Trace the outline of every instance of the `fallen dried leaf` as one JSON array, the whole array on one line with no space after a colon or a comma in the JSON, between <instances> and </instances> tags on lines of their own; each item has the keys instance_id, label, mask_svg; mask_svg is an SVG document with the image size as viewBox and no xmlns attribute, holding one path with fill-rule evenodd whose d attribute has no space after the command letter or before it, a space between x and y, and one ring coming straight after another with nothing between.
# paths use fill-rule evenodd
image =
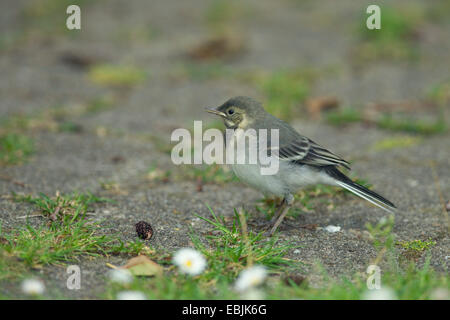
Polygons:
<instances>
[{"instance_id":1,"label":"fallen dried leaf","mask_svg":"<svg viewBox=\"0 0 450 320\"><path fill-rule=\"evenodd\" d=\"M315 231L317 229L318 225L319 224L307 224L300 227L303 228L304 228L308 230Z\"/></svg>"},{"instance_id":2,"label":"fallen dried leaf","mask_svg":"<svg viewBox=\"0 0 450 320\"><path fill-rule=\"evenodd\" d=\"M161 275L163 271L163 267L151 260L147 257L143 255L140 255L129 260L126 265L122 266L121 269L128 269L133 275L138 276L150 276Z\"/></svg>"},{"instance_id":3,"label":"fallen dried leaf","mask_svg":"<svg viewBox=\"0 0 450 320\"><path fill-rule=\"evenodd\" d=\"M112 163L117 164L126 162L126 160L123 156L119 155L116 155L112 157L111 158Z\"/></svg>"},{"instance_id":4,"label":"fallen dried leaf","mask_svg":"<svg viewBox=\"0 0 450 320\"><path fill-rule=\"evenodd\" d=\"M244 43L241 38L237 37L229 36L221 36L209 39L199 45L188 52L188 56L192 59L200 61L221 58L228 58L236 55L242 52L244 48Z\"/></svg>"},{"instance_id":5,"label":"fallen dried leaf","mask_svg":"<svg viewBox=\"0 0 450 320\"><path fill-rule=\"evenodd\" d=\"M98 62L99 59L95 57L79 53L69 52L65 52L61 54L60 59L62 62L74 68L80 69L84 69Z\"/></svg>"},{"instance_id":6,"label":"fallen dried leaf","mask_svg":"<svg viewBox=\"0 0 450 320\"><path fill-rule=\"evenodd\" d=\"M203 179L200 177L197 178L196 191L198 192L202 192L203 190Z\"/></svg>"},{"instance_id":7,"label":"fallen dried leaf","mask_svg":"<svg viewBox=\"0 0 450 320\"><path fill-rule=\"evenodd\" d=\"M336 97L317 97L315 98L307 99L306 104L309 115L314 118L318 118L322 112L331 110L332 109L336 108L339 106L339 102Z\"/></svg>"}]
</instances>

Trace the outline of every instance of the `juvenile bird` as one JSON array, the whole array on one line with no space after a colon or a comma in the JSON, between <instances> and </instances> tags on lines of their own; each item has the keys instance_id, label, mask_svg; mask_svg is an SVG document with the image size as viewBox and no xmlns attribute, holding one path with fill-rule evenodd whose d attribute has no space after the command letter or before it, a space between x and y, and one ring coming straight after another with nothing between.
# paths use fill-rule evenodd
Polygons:
<instances>
[{"instance_id":1,"label":"juvenile bird","mask_svg":"<svg viewBox=\"0 0 450 320\"><path fill-rule=\"evenodd\" d=\"M249 97L240 96L229 99L220 107L205 110L221 117L226 127L237 132L239 128L243 130L254 129L257 133L261 129L278 129L279 135L279 142L277 147L279 163L279 168L276 174L270 175L261 175L260 164L232 164L231 167L238 178L245 183L267 195L273 195L284 198L277 212L270 222L269 235L273 235L284 218L294 201L294 194L306 186L318 184L323 184L342 187L377 206L389 212L395 212L396 208L394 204L380 195L353 181L337 168L342 167L350 169L348 162L335 154L294 130L290 125L266 112L259 102Z\"/></svg>"}]
</instances>

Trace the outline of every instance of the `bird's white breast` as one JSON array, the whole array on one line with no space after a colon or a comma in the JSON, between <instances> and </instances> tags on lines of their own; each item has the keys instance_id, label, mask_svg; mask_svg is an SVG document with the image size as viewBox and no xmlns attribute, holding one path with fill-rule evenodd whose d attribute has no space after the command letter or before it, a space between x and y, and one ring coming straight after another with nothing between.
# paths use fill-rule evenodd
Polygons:
<instances>
[{"instance_id":1,"label":"bird's white breast","mask_svg":"<svg viewBox=\"0 0 450 320\"><path fill-rule=\"evenodd\" d=\"M262 175L260 166L256 164L235 164L231 166L237 177L243 182L256 189L259 190L265 194L271 194L279 196L285 196L286 190L281 180L275 175Z\"/></svg>"},{"instance_id":2,"label":"bird's white breast","mask_svg":"<svg viewBox=\"0 0 450 320\"><path fill-rule=\"evenodd\" d=\"M282 196L287 192L277 175L262 175L259 163L253 164L249 163L249 156L248 143L245 150L245 163L242 164L238 163L231 164L232 169L236 175L241 181L258 190L266 194L272 194ZM229 153L231 148L233 148L240 143L241 139L245 138L243 130L236 130L233 136L233 139L227 142L226 152ZM242 150L238 150L238 152L242 152ZM237 156L234 160L236 160Z\"/></svg>"}]
</instances>

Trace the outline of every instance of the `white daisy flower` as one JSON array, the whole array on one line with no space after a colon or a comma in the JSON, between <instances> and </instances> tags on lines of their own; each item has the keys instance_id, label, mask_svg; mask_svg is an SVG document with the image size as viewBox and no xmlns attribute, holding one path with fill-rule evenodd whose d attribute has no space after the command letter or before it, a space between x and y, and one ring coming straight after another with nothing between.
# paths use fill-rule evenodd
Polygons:
<instances>
[{"instance_id":1,"label":"white daisy flower","mask_svg":"<svg viewBox=\"0 0 450 320\"><path fill-rule=\"evenodd\" d=\"M185 248L178 250L175 254L173 258L173 263L178 266L181 272L188 274L193 276L201 274L204 270L206 268L207 264L206 260L202 254L195 250L191 248Z\"/></svg>"},{"instance_id":2,"label":"white daisy flower","mask_svg":"<svg viewBox=\"0 0 450 320\"><path fill-rule=\"evenodd\" d=\"M267 274L266 268L260 265L256 265L243 270L240 274L237 280L236 279L235 287L237 291L245 291L251 288L257 287L259 285L263 283L266 278Z\"/></svg>"},{"instance_id":3,"label":"white daisy flower","mask_svg":"<svg viewBox=\"0 0 450 320\"><path fill-rule=\"evenodd\" d=\"M138 291L121 291L116 295L117 300L147 300L146 296L142 292Z\"/></svg>"},{"instance_id":4,"label":"white daisy flower","mask_svg":"<svg viewBox=\"0 0 450 320\"><path fill-rule=\"evenodd\" d=\"M43 282L41 280L37 279L27 279L22 282L21 287L22 290L25 294L30 295L38 295L43 294L45 290L45 286Z\"/></svg>"},{"instance_id":5,"label":"white daisy flower","mask_svg":"<svg viewBox=\"0 0 450 320\"><path fill-rule=\"evenodd\" d=\"M133 277L130 271L126 269L114 269L109 271L109 277L111 281L116 283L123 284L128 284L132 282L133 281Z\"/></svg>"},{"instance_id":6,"label":"white daisy flower","mask_svg":"<svg viewBox=\"0 0 450 320\"><path fill-rule=\"evenodd\" d=\"M444 288L437 288L433 290L430 295L430 299L435 300L449 300L450 298L450 291Z\"/></svg>"},{"instance_id":7,"label":"white daisy flower","mask_svg":"<svg viewBox=\"0 0 450 320\"><path fill-rule=\"evenodd\" d=\"M396 294L395 293L392 289L388 288L379 288L381 289L367 290L367 291L363 293L362 298L364 300L396 300L397 298Z\"/></svg>"}]
</instances>

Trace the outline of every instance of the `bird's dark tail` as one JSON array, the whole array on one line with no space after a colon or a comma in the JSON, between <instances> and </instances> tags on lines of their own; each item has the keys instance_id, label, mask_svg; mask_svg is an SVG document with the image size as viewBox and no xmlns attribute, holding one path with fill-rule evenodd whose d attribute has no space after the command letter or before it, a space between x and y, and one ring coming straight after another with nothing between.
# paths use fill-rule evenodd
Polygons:
<instances>
[{"instance_id":1,"label":"bird's dark tail","mask_svg":"<svg viewBox=\"0 0 450 320\"><path fill-rule=\"evenodd\" d=\"M364 199L381 208L394 214L397 210L396 206L391 202L385 198L361 185L354 182L349 178L341 172L334 166L329 166L324 169L328 174L335 179L336 184L349 191Z\"/></svg>"}]
</instances>

